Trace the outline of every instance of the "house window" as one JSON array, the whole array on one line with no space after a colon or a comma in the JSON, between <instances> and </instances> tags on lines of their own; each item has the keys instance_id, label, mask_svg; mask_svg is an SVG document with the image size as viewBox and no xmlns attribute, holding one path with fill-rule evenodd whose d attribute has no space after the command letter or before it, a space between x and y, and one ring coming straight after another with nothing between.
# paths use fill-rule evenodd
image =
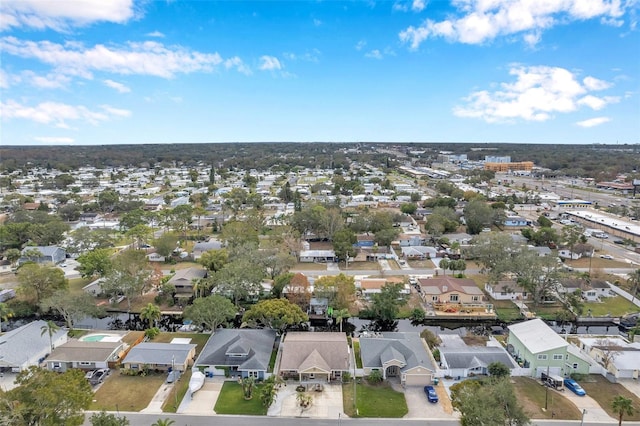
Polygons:
<instances>
[{"instance_id":1,"label":"house window","mask_svg":"<svg viewBox=\"0 0 640 426\"><path fill-rule=\"evenodd\" d=\"M480 300L480 297L478 296L472 296L472 301L475 301L476 302Z\"/></svg>"},{"instance_id":2,"label":"house window","mask_svg":"<svg viewBox=\"0 0 640 426\"><path fill-rule=\"evenodd\" d=\"M439 296L432 296L432 300L433 302L437 302L439 300L438 297Z\"/></svg>"},{"instance_id":3,"label":"house window","mask_svg":"<svg viewBox=\"0 0 640 426\"><path fill-rule=\"evenodd\" d=\"M139 367L139 365L137 364L131 364L130 367L132 369L138 369Z\"/></svg>"},{"instance_id":4,"label":"house window","mask_svg":"<svg viewBox=\"0 0 640 426\"><path fill-rule=\"evenodd\" d=\"M563 359L563 355L561 354L554 354L553 356L553 360L561 360Z\"/></svg>"},{"instance_id":5,"label":"house window","mask_svg":"<svg viewBox=\"0 0 640 426\"><path fill-rule=\"evenodd\" d=\"M459 295L457 294L451 294L450 297L450 301L453 302L457 302L459 299Z\"/></svg>"},{"instance_id":6,"label":"house window","mask_svg":"<svg viewBox=\"0 0 640 426\"><path fill-rule=\"evenodd\" d=\"M80 363L79 361L79 365L82 366L90 366L93 364L90 362L81 361Z\"/></svg>"},{"instance_id":7,"label":"house window","mask_svg":"<svg viewBox=\"0 0 640 426\"><path fill-rule=\"evenodd\" d=\"M258 376L258 371L249 371L248 373L248 377L256 378L257 380Z\"/></svg>"},{"instance_id":8,"label":"house window","mask_svg":"<svg viewBox=\"0 0 640 426\"><path fill-rule=\"evenodd\" d=\"M539 354L537 357L538 360L547 360L547 355L545 354Z\"/></svg>"},{"instance_id":9,"label":"house window","mask_svg":"<svg viewBox=\"0 0 640 426\"><path fill-rule=\"evenodd\" d=\"M315 375L314 373L310 373L308 377L310 379L315 379Z\"/></svg>"},{"instance_id":10,"label":"house window","mask_svg":"<svg viewBox=\"0 0 640 426\"><path fill-rule=\"evenodd\" d=\"M578 369L578 363L573 363L573 369Z\"/></svg>"},{"instance_id":11,"label":"house window","mask_svg":"<svg viewBox=\"0 0 640 426\"><path fill-rule=\"evenodd\" d=\"M61 363L57 362L53 362L55 363L52 363L52 367L55 369L57 369L61 368Z\"/></svg>"}]
</instances>

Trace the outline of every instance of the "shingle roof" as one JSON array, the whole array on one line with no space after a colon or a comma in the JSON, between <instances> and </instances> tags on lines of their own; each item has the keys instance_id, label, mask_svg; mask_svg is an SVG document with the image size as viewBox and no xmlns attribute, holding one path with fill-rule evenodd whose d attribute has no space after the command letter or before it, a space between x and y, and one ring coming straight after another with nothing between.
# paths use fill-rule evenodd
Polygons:
<instances>
[{"instance_id":1,"label":"shingle roof","mask_svg":"<svg viewBox=\"0 0 640 426\"><path fill-rule=\"evenodd\" d=\"M208 340L196 361L194 365L209 366L234 366L241 370L267 370L276 338L276 331L268 329L218 329ZM228 356L237 351L244 351L248 356L238 357Z\"/></svg>"},{"instance_id":2,"label":"shingle roof","mask_svg":"<svg viewBox=\"0 0 640 426\"><path fill-rule=\"evenodd\" d=\"M507 326L510 331L519 341L523 343L532 354L544 352L558 348L567 347L569 344L552 329L541 319L534 319Z\"/></svg>"},{"instance_id":3,"label":"shingle roof","mask_svg":"<svg viewBox=\"0 0 640 426\"><path fill-rule=\"evenodd\" d=\"M47 359L48 362L52 361L69 362L103 362L109 360L110 356L119 348L123 346L122 342L90 342L85 341L71 340L55 349Z\"/></svg>"},{"instance_id":4,"label":"shingle roof","mask_svg":"<svg viewBox=\"0 0 640 426\"><path fill-rule=\"evenodd\" d=\"M418 281L424 292L428 294L440 294L452 292L459 292L470 295L481 295L484 293L477 286L473 280L467 279L454 278L449 276L444 276L442 277L423 279L419 279Z\"/></svg>"},{"instance_id":5,"label":"shingle roof","mask_svg":"<svg viewBox=\"0 0 640 426\"><path fill-rule=\"evenodd\" d=\"M435 371L433 364L423 342L418 333L414 332L390 332L388 333L382 333L382 337L368 338L360 337L361 356L364 368L381 368L384 363L394 359L405 362L405 366L401 368L401 372L418 366L422 366L430 370Z\"/></svg>"},{"instance_id":6,"label":"shingle roof","mask_svg":"<svg viewBox=\"0 0 640 426\"><path fill-rule=\"evenodd\" d=\"M510 368L515 368L518 366L508 353L503 349L499 347L477 347L455 348L449 348L440 346L439 350L441 355L443 364L452 369L463 368L486 367L493 362L500 362Z\"/></svg>"},{"instance_id":7,"label":"shingle roof","mask_svg":"<svg viewBox=\"0 0 640 426\"><path fill-rule=\"evenodd\" d=\"M285 335L280 366L281 370L299 370L303 364L315 350L319 356L318 360L321 358L323 362L317 366L325 369L337 371L344 371L348 370L348 347L346 334L337 332L290 332Z\"/></svg>"},{"instance_id":8,"label":"shingle roof","mask_svg":"<svg viewBox=\"0 0 640 426\"><path fill-rule=\"evenodd\" d=\"M129 352L122 363L147 364L162 364L169 365L174 362L177 364L184 364L188 357L191 350L197 346L194 344L179 344L163 343L143 342L133 347Z\"/></svg>"}]
</instances>

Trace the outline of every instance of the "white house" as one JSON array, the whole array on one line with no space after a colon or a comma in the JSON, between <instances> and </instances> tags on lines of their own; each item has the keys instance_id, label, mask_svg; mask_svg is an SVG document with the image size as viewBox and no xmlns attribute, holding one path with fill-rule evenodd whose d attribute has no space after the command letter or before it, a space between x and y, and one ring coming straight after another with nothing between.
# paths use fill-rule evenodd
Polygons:
<instances>
[{"instance_id":1,"label":"white house","mask_svg":"<svg viewBox=\"0 0 640 426\"><path fill-rule=\"evenodd\" d=\"M51 340L47 331L47 321L39 320L30 323L6 333L0 337L0 368L9 368L14 372L19 372L31 366L38 366L46 356L51 353L52 349L67 342L67 329L59 329L52 333Z\"/></svg>"}]
</instances>

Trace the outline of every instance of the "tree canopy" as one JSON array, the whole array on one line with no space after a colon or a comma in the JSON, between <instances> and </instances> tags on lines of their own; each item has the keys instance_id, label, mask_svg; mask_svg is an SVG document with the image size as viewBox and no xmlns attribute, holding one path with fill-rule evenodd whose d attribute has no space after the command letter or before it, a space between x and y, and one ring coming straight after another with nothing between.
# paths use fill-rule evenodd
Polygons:
<instances>
[{"instance_id":1,"label":"tree canopy","mask_svg":"<svg viewBox=\"0 0 640 426\"><path fill-rule=\"evenodd\" d=\"M194 300L193 304L185 308L184 313L184 318L191 320L195 325L203 325L208 329L213 331L223 324L234 318L236 312L236 308L230 300L223 296L219 295L211 295L203 298L198 298Z\"/></svg>"},{"instance_id":2,"label":"tree canopy","mask_svg":"<svg viewBox=\"0 0 640 426\"><path fill-rule=\"evenodd\" d=\"M249 309L243 316L243 322L259 326L271 328L282 332L289 327L308 321L308 315L303 312L301 308L285 299L267 299L259 302Z\"/></svg>"}]
</instances>

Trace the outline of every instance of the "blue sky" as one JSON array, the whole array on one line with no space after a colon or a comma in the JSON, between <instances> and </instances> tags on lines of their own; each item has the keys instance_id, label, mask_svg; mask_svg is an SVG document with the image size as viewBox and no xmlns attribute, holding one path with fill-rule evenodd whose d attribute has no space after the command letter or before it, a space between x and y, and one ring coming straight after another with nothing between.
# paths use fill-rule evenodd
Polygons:
<instances>
[{"instance_id":1,"label":"blue sky","mask_svg":"<svg viewBox=\"0 0 640 426\"><path fill-rule=\"evenodd\" d=\"M296 141L449 142L608 143L640 143L640 37L637 25L640 5L636 0L527 0L267 1L250 1L2 0L0 7L0 143L10 145Z\"/></svg>"}]
</instances>

